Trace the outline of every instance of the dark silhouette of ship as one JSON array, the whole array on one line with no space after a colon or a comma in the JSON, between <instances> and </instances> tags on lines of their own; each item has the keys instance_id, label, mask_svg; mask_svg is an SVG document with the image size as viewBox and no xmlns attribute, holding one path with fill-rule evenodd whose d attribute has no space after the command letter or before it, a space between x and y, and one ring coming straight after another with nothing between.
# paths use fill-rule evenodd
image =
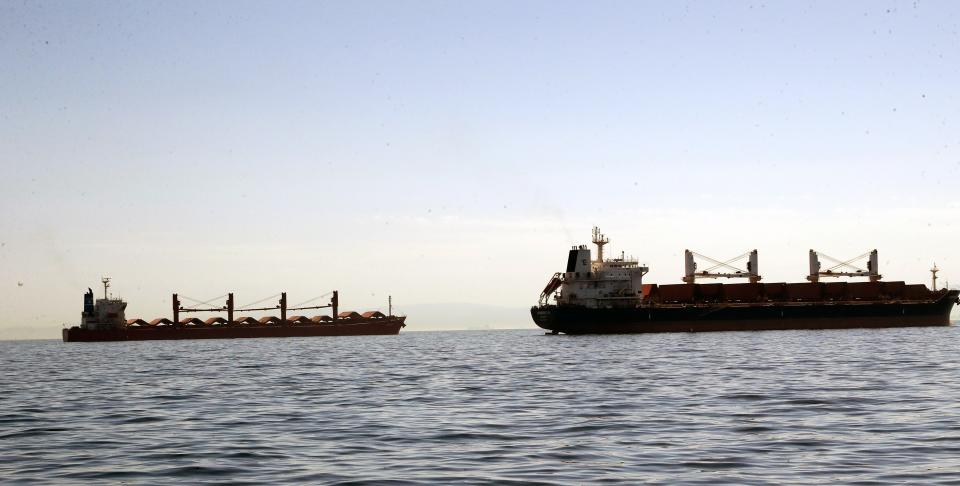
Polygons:
<instances>
[{"instance_id":1,"label":"dark silhouette of ship","mask_svg":"<svg viewBox=\"0 0 960 486\"><path fill-rule=\"evenodd\" d=\"M566 271L553 275L542 293L538 305L531 308L532 317L537 326L557 334L732 331L947 326L952 308L957 304L960 291L936 288L936 265L932 269L932 287L900 281L882 281L878 269L877 251L873 250L851 260L839 261L813 249L809 252L810 272L805 283L761 283L756 249L731 260L719 261L687 250L684 283L672 285L643 284L642 279L649 269L622 254L620 258L603 259L603 247L610 241L594 227L593 242L598 247L598 257L593 261L590 249L583 244L569 250ZM703 278L746 278L748 284L696 283ZM820 282L827 277L867 277L867 282ZM709 262L710 268L697 272L696 257ZM836 262L823 271L820 257ZM862 258L867 260L866 270L853 263ZM733 262L747 260L745 269L736 267Z\"/></svg>"},{"instance_id":2,"label":"dark silhouette of ship","mask_svg":"<svg viewBox=\"0 0 960 486\"><path fill-rule=\"evenodd\" d=\"M194 307L184 307L177 294L173 294L173 319L161 318L149 320L125 318L126 301L108 295L109 278L103 278L104 298L95 300L92 289L85 294L81 325L63 329L63 342L151 340L213 339L291 337L369 335L396 335L405 325L406 316L393 316L391 297L388 314L375 311L360 313L349 311L339 312L339 292L331 292L330 303L325 305L288 307L286 293L281 293L277 305L267 307L235 309L233 293L227 294L225 306L213 307L207 302L200 302ZM314 310L314 309L332 308L331 315L306 316L302 315L287 316L288 311ZM225 313L226 317L218 316L202 320L198 318L179 318L180 314L192 312ZM253 312L279 310L280 316L267 316L259 318L244 316L234 317L234 312Z\"/></svg>"}]
</instances>

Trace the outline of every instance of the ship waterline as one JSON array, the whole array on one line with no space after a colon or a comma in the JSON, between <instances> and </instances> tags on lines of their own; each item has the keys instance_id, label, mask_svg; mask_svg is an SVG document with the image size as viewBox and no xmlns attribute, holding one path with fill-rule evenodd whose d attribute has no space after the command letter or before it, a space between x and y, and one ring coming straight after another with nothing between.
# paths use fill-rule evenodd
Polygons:
<instances>
[{"instance_id":1,"label":"ship waterline","mask_svg":"<svg viewBox=\"0 0 960 486\"><path fill-rule=\"evenodd\" d=\"M539 327L555 332L570 334L737 331L910 327L935 326L948 326L950 311L956 302L958 291L943 291L940 299L932 302L898 303L844 303L797 305L782 305L696 306L592 309L572 306L538 306L531 309L532 318Z\"/></svg>"},{"instance_id":2,"label":"ship waterline","mask_svg":"<svg viewBox=\"0 0 960 486\"><path fill-rule=\"evenodd\" d=\"M293 323L267 326L252 326L230 325L211 327L176 327L172 326L139 328L131 327L113 330L88 330L77 327L63 330L63 342L128 341L162 340L263 338L374 335L397 335L404 326L405 317L394 316L374 321L343 322L301 325Z\"/></svg>"}]
</instances>

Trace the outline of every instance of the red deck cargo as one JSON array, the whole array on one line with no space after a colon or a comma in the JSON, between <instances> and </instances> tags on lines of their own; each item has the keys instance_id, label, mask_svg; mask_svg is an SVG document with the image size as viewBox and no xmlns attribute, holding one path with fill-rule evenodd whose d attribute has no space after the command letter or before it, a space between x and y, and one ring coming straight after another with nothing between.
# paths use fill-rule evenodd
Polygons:
<instances>
[{"instance_id":1,"label":"red deck cargo","mask_svg":"<svg viewBox=\"0 0 960 486\"><path fill-rule=\"evenodd\" d=\"M905 285L903 292L903 299L908 300L922 300L931 298L931 292L924 284L912 284L910 285Z\"/></svg>"},{"instance_id":2,"label":"red deck cargo","mask_svg":"<svg viewBox=\"0 0 960 486\"><path fill-rule=\"evenodd\" d=\"M891 282L881 282L881 293L885 296L890 299L898 299L902 297L904 290L905 282L901 281L895 281Z\"/></svg>"},{"instance_id":3,"label":"red deck cargo","mask_svg":"<svg viewBox=\"0 0 960 486\"><path fill-rule=\"evenodd\" d=\"M823 298L831 300L842 300L846 298L846 290L847 282L826 282L821 284L822 286Z\"/></svg>"},{"instance_id":4,"label":"red deck cargo","mask_svg":"<svg viewBox=\"0 0 960 486\"><path fill-rule=\"evenodd\" d=\"M709 284L697 284L696 294L699 300L707 302L715 302L722 299L724 291L724 284L718 283L713 283Z\"/></svg>"},{"instance_id":5,"label":"red deck cargo","mask_svg":"<svg viewBox=\"0 0 960 486\"><path fill-rule=\"evenodd\" d=\"M743 284L728 284L724 285L724 297L727 302L754 302L759 301L763 287L763 284L755 283L745 283Z\"/></svg>"},{"instance_id":6,"label":"red deck cargo","mask_svg":"<svg viewBox=\"0 0 960 486\"><path fill-rule=\"evenodd\" d=\"M648 301L652 301L656 299L657 295L657 284L642 284L642 292L643 300Z\"/></svg>"},{"instance_id":7,"label":"red deck cargo","mask_svg":"<svg viewBox=\"0 0 960 486\"><path fill-rule=\"evenodd\" d=\"M764 283L763 286L765 296L769 300L782 300L786 299L786 283Z\"/></svg>"},{"instance_id":8,"label":"red deck cargo","mask_svg":"<svg viewBox=\"0 0 960 486\"><path fill-rule=\"evenodd\" d=\"M807 282L805 283L790 283L786 284L786 288L788 299L792 301L814 301L822 299L822 295L820 283Z\"/></svg>"},{"instance_id":9,"label":"red deck cargo","mask_svg":"<svg viewBox=\"0 0 960 486\"><path fill-rule=\"evenodd\" d=\"M659 285L658 292L660 297L660 301L665 303L674 302L692 302L694 298L694 292L695 286L692 284L675 284L671 285Z\"/></svg>"},{"instance_id":10,"label":"red deck cargo","mask_svg":"<svg viewBox=\"0 0 960 486\"><path fill-rule=\"evenodd\" d=\"M874 300L879 299L880 290L881 286L879 282L851 282L847 284L847 295L850 300Z\"/></svg>"}]
</instances>

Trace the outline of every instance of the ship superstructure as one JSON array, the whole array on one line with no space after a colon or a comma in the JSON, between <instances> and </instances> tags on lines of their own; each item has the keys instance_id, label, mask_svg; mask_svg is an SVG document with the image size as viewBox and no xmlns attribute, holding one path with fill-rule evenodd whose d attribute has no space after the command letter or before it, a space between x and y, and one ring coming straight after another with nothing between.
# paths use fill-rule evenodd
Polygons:
<instances>
[{"instance_id":1,"label":"ship superstructure","mask_svg":"<svg viewBox=\"0 0 960 486\"><path fill-rule=\"evenodd\" d=\"M592 308L633 306L642 296L642 279L649 269L645 266L640 266L636 258L626 257L622 252L619 258L604 259L603 248L610 240L594 227L593 242L598 248L596 260L592 259L591 250L585 245L575 246L569 251L565 273L556 273L541 295L540 303L545 304L553 292L559 289L556 299L557 303L563 305L581 305Z\"/></svg>"},{"instance_id":2,"label":"ship superstructure","mask_svg":"<svg viewBox=\"0 0 960 486\"><path fill-rule=\"evenodd\" d=\"M88 330L110 330L121 329L126 325L125 311L127 304L121 298L111 298L108 292L111 280L108 276L101 279L104 289L104 297L100 299L95 299L93 290L89 288L84 297L84 306L82 311L80 328Z\"/></svg>"},{"instance_id":3,"label":"ship superstructure","mask_svg":"<svg viewBox=\"0 0 960 486\"><path fill-rule=\"evenodd\" d=\"M936 288L936 266L933 271L933 288L899 281L882 281L878 270L878 250L871 250L853 259L839 260L814 250L809 251L810 272L805 283L761 283L757 250L748 251L732 259L718 260L686 249L683 283L663 285L643 283L649 268L622 254L620 258L604 259L603 254L609 239L594 227L593 242L597 247L597 260L592 259L590 249L584 245L575 246L568 253L566 271L554 274L541 294L538 304L530 310L538 326L556 333L600 333L747 330L870 327L934 326L949 325L949 313L957 302L960 291ZM699 283L702 279L745 279L739 284ZM829 277L864 277L863 282L823 281ZM854 262L865 260L865 269ZM698 261L706 265L700 271ZM736 265L745 261L745 268ZM822 261L830 262L825 269Z\"/></svg>"}]
</instances>

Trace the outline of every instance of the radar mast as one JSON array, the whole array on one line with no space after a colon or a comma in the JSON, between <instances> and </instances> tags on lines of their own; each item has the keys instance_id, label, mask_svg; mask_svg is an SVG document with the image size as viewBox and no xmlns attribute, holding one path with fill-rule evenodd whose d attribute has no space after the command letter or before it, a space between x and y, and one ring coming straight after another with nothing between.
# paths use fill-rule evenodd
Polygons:
<instances>
[{"instance_id":1,"label":"radar mast","mask_svg":"<svg viewBox=\"0 0 960 486\"><path fill-rule=\"evenodd\" d=\"M600 228L595 226L593 229L593 235L592 242L596 245L598 249L597 262L602 264L603 260L603 246L609 243L609 239L604 235L600 233Z\"/></svg>"}]
</instances>

